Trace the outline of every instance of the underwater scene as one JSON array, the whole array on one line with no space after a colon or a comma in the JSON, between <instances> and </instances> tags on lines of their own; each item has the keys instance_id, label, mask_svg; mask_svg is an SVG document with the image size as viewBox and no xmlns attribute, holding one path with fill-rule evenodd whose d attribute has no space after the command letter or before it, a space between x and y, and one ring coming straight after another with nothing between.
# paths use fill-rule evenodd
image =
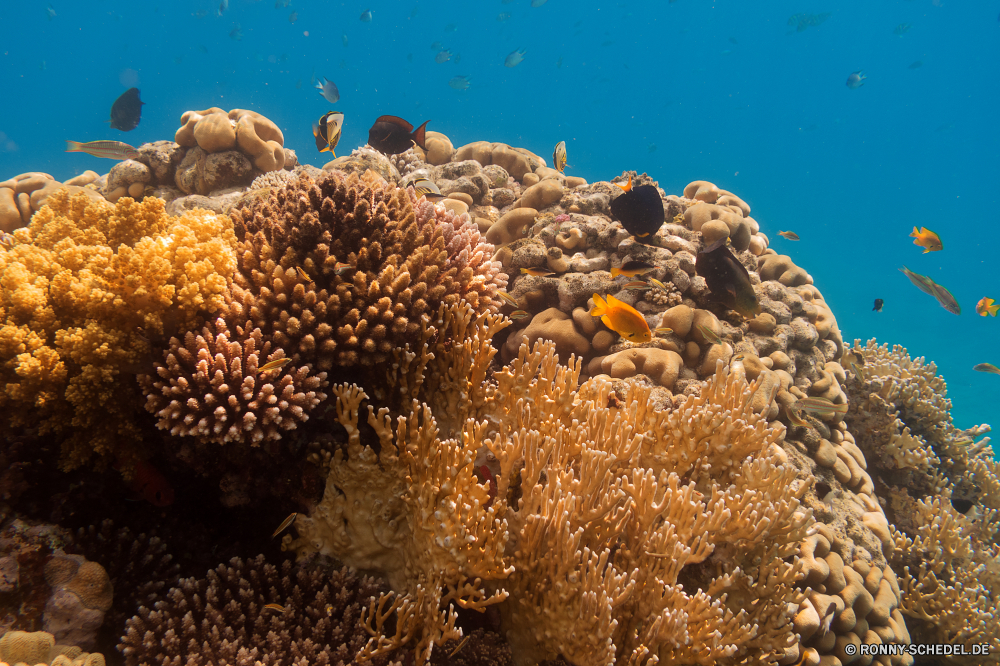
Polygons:
<instances>
[{"instance_id":1,"label":"underwater scene","mask_svg":"<svg viewBox=\"0 0 1000 666\"><path fill-rule=\"evenodd\" d=\"M999 286L993 258L1000 179L1000 2L941 0L840 1L580 0L175 0L160 2L26 0L1 7L0 241L0 666L336 666L973 665L1000 664L1000 469L988 425L1000 416Z\"/></svg>"}]
</instances>

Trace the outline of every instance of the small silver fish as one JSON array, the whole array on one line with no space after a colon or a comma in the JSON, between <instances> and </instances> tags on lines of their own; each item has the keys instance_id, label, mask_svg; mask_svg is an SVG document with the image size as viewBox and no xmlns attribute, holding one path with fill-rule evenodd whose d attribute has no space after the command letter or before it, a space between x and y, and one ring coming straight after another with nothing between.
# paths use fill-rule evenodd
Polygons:
<instances>
[{"instance_id":1,"label":"small silver fish","mask_svg":"<svg viewBox=\"0 0 1000 666\"><path fill-rule=\"evenodd\" d=\"M217 16L221 17L224 13L229 7L229 0L221 0L219 7L217 11Z\"/></svg>"},{"instance_id":2,"label":"small silver fish","mask_svg":"<svg viewBox=\"0 0 1000 666\"><path fill-rule=\"evenodd\" d=\"M342 42L344 47L348 47L349 46L349 42L348 38L346 34L342 34Z\"/></svg>"},{"instance_id":3,"label":"small silver fish","mask_svg":"<svg viewBox=\"0 0 1000 666\"><path fill-rule=\"evenodd\" d=\"M523 49L519 50L515 50L507 56L504 63L506 67L511 68L516 66L522 62L526 53L526 50Z\"/></svg>"},{"instance_id":4,"label":"small silver fish","mask_svg":"<svg viewBox=\"0 0 1000 666\"><path fill-rule=\"evenodd\" d=\"M329 102L332 104L336 103L340 97L337 87L332 81L328 80L323 77L319 77L318 81L314 87L319 90L321 95Z\"/></svg>"},{"instance_id":5,"label":"small silver fish","mask_svg":"<svg viewBox=\"0 0 1000 666\"><path fill-rule=\"evenodd\" d=\"M848 88L854 90L864 85L864 81L867 77L863 74L863 70L858 70L850 74L847 80L846 85Z\"/></svg>"},{"instance_id":6,"label":"small silver fish","mask_svg":"<svg viewBox=\"0 0 1000 666\"><path fill-rule=\"evenodd\" d=\"M445 63L451 59L452 55L449 49L444 49L436 54L435 58L435 62L439 64Z\"/></svg>"},{"instance_id":7,"label":"small silver fish","mask_svg":"<svg viewBox=\"0 0 1000 666\"><path fill-rule=\"evenodd\" d=\"M455 90L467 90L471 84L471 76L458 75L449 80L448 85Z\"/></svg>"},{"instance_id":8,"label":"small silver fish","mask_svg":"<svg viewBox=\"0 0 1000 666\"><path fill-rule=\"evenodd\" d=\"M241 41L243 36L241 26L237 23L234 27L229 33L230 38L236 41Z\"/></svg>"},{"instance_id":9,"label":"small silver fish","mask_svg":"<svg viewBox=\"0 0 1000 666\"><path fill-rule=\"evenodd\" d=\"M45 10L48 19L51 20L57 15L54 9L50 3Z\"/></svg>"},{"instance_id":10,"label":"small silver fish","mask_svg":"<svg viewBox=\"0 0 1000 666\"><path fill-rule=\"evenodd\" d=\"M371 23L373 16L370 9L363 12L360 16L360 22Z\"/></svg>"}]
</instances>

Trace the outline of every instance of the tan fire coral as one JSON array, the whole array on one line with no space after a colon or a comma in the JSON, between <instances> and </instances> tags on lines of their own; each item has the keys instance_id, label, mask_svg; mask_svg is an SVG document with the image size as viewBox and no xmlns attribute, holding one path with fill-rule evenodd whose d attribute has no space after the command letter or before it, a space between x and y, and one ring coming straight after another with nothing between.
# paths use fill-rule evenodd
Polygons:
<instances>
[{"instance_id":1,"label":"tan fire coral","mask_svg":"<svg viewBox=\"0 0 1000 666\"><path fill-rule=\"evenodd\" d=\"M174 326L189 326L201 315L221 308L227 279L235 267L234 238L230 220L205 211L191 211L176 219L165 215L163 200L150 197L139 204L125 197L115 205L93 201L87 195L59 192L35 215L29 227L15 231L13 248L0 248L0 284L3 288L0 303L0 379L7 389L0 395L5 427L27 426L74 436L64 442L63 461L67 467L77 466L96 454L110 459L135 456L138 432L134 421L137 385L126 374L141 371L151 352L147 336L158 336Z\"/></svg>"},{"instance_id":2,"label":"tan fire coral","mask_svg":"<svg viewBox=\"0 0 1000 666\"><path fill-rule=\"evenodd\" d=\"M464 329L465 344L436 348L434 360L405 375L434 386L440 369L459 366L434 398L441 408L414 402L395 427L370 405L368 422L378 433L381 454L364 444L357 418L363 395L358 388L338 387L338 418L350 437L347 455L336 454L324 501L312 516L295 521L301 537L284 543L303 554L319 551L384 572L399 596L374 602L367 617L375 636L364 654L375 654L411 640L422 663L435 643L455 634L453 604L470 608L499 603L505 631L518 664L533 664L562 655L578 666L660 663L716 664L723 657L772 664L796 643L791 621L803 594L795 585L802 575L796 545L810 533L813 517L798 503L807 488L776 446L784 431L751 410L754 387L721 366L701 397L668 414L655 413L648 388L629 386L624 408L608 407L609 381L597 378L578 386L580 362L560 365L549 342L521 347L518 358L490 382L483 379L495 352L487 342L499 326L489 314L475 319L468 307L447 316L453 331ZM484 459L497 486L472 474ZM383 635L394 612L399 618L392 636Z\"/></svg>"}]
</instances>

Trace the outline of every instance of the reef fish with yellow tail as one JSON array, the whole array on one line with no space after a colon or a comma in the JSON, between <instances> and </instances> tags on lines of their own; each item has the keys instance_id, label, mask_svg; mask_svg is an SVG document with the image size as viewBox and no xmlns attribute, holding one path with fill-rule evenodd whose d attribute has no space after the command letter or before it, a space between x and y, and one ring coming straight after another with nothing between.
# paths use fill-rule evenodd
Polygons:
<instances>
[{"instance_id":1,"label":"reef fish with yellow tail","mask_svg":"<svg viewBox=\"0 0 1000 666\"><path fill-rule=\"evenodd\" d=\"M642 343L651 341L652 337L649 327L644 317L631 306L608 294L606 302L599 294L594 292L593 297L595 305L590 311L591 316L600 317L605 326L613 330L627 340L634 343Z\"/></svg>"},{"instance_id":2,"label":"reef fish with yellow tail","mask_svg":"<svg viewBox=\"0 0 1000 666\"><path fill-rule=\"evenodd\" d=\"M273 370L281 368L291 361L291 358L285 357L269 361L257 369L257 374L261 374L269 372Z\"/></svg>"},{"instance_id":3,"label":"reef fish with yellow tail","mask_svg":"<svg viewBox=\"0 0 1000 666\"><path fill-rule=\"evenodd\" d=\"M610 269L611 277L614 278L620 275L631 277L641 275L655 269L655 265L645 262L637 260L625 261L620 267L613 267Z\"/></svg>"},{"instance_id":4,"label":"reef fish with yellow tail","mask_svg":"<svg viewBox=\"0 0 1000 666\"><path fill-rule=\"evenodd\" d=\"M65 152L83 152L96 157L119 160L136 159L139 155L138 151L133 147L122 142L106 140L83 143L69 140L65 140L67 145Z\"/></svg>"},{"instance_id":5,"label":"reef fish with yellow tail","mask_svg":"<svg viewBox=\"0 0 1000 666\"><path fill-rule=\"evenodd\" d=\"M623 194L614 199L610 204L612 218L620 222L627 232L638 238L644 238L656 233L664 223L665 217L662 200L656 187L652 185L641 185L633 187L630 175L627 185L615 184L623 190Z\"/></svg>"},{"instance_id":6,"label":"reef fish with yellow tail","mask_svg":"<svg viewBox=\"0 0 1000 666\"><path fill-rule=\"evenodd\" d=\"M779 231L778 235L792 241L799 241L800 237L794 232L790 231Z\"/></svg>"},{"instance_id":7,"label":"reef fish with yellow tail","mask_svg":"<svg viewBox=\"0 0 1000 666\"><path fill-rule=\"evenodd\" d=\"M998 310L1000 310L1000 305L995 304L994 298L985 297L977 303L976 312L983 317L990 316L996 317Z\"/></svg>"},{"instance_id":8,"label":"reef fish with yellow tail","mask_svg":"<svg viewBox=\"0 0 1000 666\"><path fill-rule=\"evenodd\" d=\"M425 140L426 125L431 121L426 121L415 130L410 123L399 117L388 115L383 115L378 118L369 131L368 145L386 155L393 155L401 153L411 148L414 143L426 151Z\"/></svg>"},{"instance_id":9,"label":"reef fish with yellow tail","mask_svg":"<svg viewBox=\"0 0 1000 666\"><path fill-rule=\"evenodd\" d=\"M1000 368L992 364L988 363L981 363L974 366L973 370L980 372L982 372L1000 375Z\"/></svg>"},{"instance_id":10,"label":"reef fish with yellow tail","mask_svg":"<svg viewBox=\"0 0 1000 666\"><path fill-rule=\"evenodd\" d=\"M914 244L924 248L924 253L928 253L934 251L940 251L944 248L940 237L934 232L924 227L918 229L915 225L909 237L914 237Z\"/></svg>"},{"instance_id":11,"label":"reef fish with yellow tail","mask_svg":"<svg viewBox=\"0 0 1000 666\"><path fill-rule=\"evenodd\" d=\"M111 107L110 128L126 132L135 129L141 121L141 106L146 104L139 99L140 92L138 88L133 87L118 97Z\"/></svg>"},{"instance_id":12,"label":"reef fish with yellow tail","mask_svg":"<svg viewBox=\"0 0 1000 666\"><path fill-rule=\"evenodd\" d=\"M553 158L553 164L555 169L561 173L563 172L567 166L567 154L565 141L561 141L554 147Z\"/></svg>"},{"instance_id":13,"label":"reef fish with yellow tail","mask_svg":"<svg viewBox=\"0 0 1000 666\"><path fill-rule=\"evenodd\" d=\"M736 311L745 317L752 317L760 313L761 309L747 270L730 251L726 245L726 237L708 246L696 256L696 274L705 278L711 296L721 304Z\"/></svg>"},{"instance_id":14,"label":"reef fish with yellow tail","mask_svg":"<svg viewBox=\"0 0 1000 666\"><path fill-rule=\"evenodd\" d=\"M314 124L313 129L317 149L321 152L330 151L335 158L336 156L334 150L340 139L344 118L344 114L339 112L330 111L325 114Z\"/></svg>"}]
</instances>

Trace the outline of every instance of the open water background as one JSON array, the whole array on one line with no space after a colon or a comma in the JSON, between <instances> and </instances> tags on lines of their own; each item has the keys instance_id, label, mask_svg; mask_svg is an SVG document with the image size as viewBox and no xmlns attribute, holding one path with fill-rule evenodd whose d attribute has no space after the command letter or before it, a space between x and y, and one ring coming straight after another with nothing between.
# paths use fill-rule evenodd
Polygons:
<instances>
[{"instance_id":1,"label":"open water background","mask_svg":"<svg viewBox=\"0 0 1000 666\"><path fill-rule=\"evenodd\" d=\"M1000 300L997 266L1000 184L1000 2L944 0L845 1L641 0L610 2L551 0L534 9L528 1L295 1L280 9L270 1L233 0L220 18L217 3L199 0L110 1L24 0L0 6L0 180L25 171L46 171L62 181L86 169L107 173L113 162L64 151L64 140L118 139L133 144L172 138L185 109L250 108L276 121L302 162L321 165L330 158L315 151L310 124L331 108L347 114L338 155L366 142L368 128L379 114L398 115L448 135L456 146L482 139L526 147L550 160L553 145L566 139L571 174L600 181L628 169L648 172L668 192L679 193L690 180L707 179L747 200L774 248L808 270L831 306L846 340L876 338L933 361L948 382L956 426L1000 422L1000 376L975 373L971 366L985 361L1000 365L1000 320L976 316L975 305L984 295ZM140 127L126 134L107 127L111 103L133 84L146 102ZM949 288L962 305L962 316L952 315L914 287L898 270L903 264ZM914 225L930 227L943 238L944 251L925 255L907 236ZM332 79L342 99L330 106L309 83L313 76ZM788 24L791 15L830 13L825 21L800 32ZM517 48L528 51L522 64L506 69L503 59ZM859 68L868 76L863 87L851 91L844 83ZM461 57L438 65L434 41ZM447 84L457 74L471 77L471 88L460 92ZM777 236L777 230L794 230L803 239L795 244ZM884 312L871 312L874 298L885 299ZM239 23L242 40L228 36ZM358 19L369 8L373 22Z\"/></svg>"}]
</instances>

